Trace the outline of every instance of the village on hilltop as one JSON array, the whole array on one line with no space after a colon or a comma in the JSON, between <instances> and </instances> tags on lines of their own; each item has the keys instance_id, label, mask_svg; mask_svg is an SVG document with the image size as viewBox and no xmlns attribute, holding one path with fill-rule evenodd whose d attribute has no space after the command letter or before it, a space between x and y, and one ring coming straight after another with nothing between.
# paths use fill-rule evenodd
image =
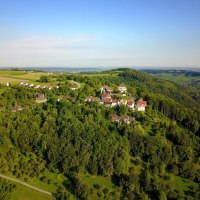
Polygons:
<instances>
[{"instance_id":1,"label":"village on hilltop","mask_svg":"<svg viewBox=\"0 0 200 200\"><path fill-rule=\"evenodd\" d=\"M89 102L95 101L100 102L98 103L107 107L112 107L117 106L124 105L131 109L133 112L134 110L141 111L145 111L146 105L147 107L147 102L145 101L141 98L135 103L135 102L132 97L130 100L128 100L124 98L116 99L112 97L113 95L113 89L110 87L106 85L104 86L102 86L102 88L100 90L101 95L99 99L99 97L90 96L85 99L86 104L87 103L91 103ZM126 96L127 90L126 86L124 84L120 84L118 87L118 89L121 93L122 95L120 96Z\"/></svg>"},{"instance_id":2,"label":"village on hilltop","mask_svg":"<svg viewBox=\"0 0 200 200\"><path fill-rule=\"evenodd\" d=\"M117 95L113 93L113 89L110 87L106 85L104 86L102 86L100 90L100 99L99 97L91 96L87 97L85 100L86 103L97 102L101 105L103 105L107 107L112 107L119 106L123 105L128 107L131 111L145 111L146 105L147 107L147 102L145 101L141 98L135 103L135 102L132 98L128 100L126 98L122 98L116 99L111 96ZM119 116L116 114L114 114L110 117L113 122L130 124L133 120L134 122L134 118L129 116ZM127 93L127 88L124 84L120 84L118 87L119 93L120 91L120 96L125 97L126 97Z\"/></svg>"},{"instance_id":3,"label":"village on hilltop","mask_svg":"<svg viewBox=\"0 0 200 200\"><path fill-rule=\"evenodd\" d=\"M105 85L100 88L100 93L99 97L97 96L90 96L85 99L85 104L89 104L92 102L97 102L100 104L98 105L103 105L106 107L114 107L121 106L123 105L128 107L132 112L136 111L140 111L144 112L146 108L147 104L148 103L141 98L140 98L135 102L133 98L129 95L128 97L127 89L126 85L122 84L121 84L117 86L118 92L118 93L114 92L113 88L109 87L110 86ZM130 124L133 120L134 122L134 117L126 116L119 116L116 114L114 114L110 116L110 117L113 122ZM31 88L40 89L49 89L49 90L53 89L57 89L60 87L58 86L42 86L38 85L34 86L33 84L29 84L25 82L21 82L20 85L23 86ZM37 93L36 96L36 102L39 103L44 103L48 100L47 99L44 93ZM70 87L71 90L76 90L80 88L80 84L74 81L71 82L73 83ZM23 108L19 106L17 107L13 107L12 112L15 112L23 110ZM75 102L75 98L73 97L68 96L67 95L66 100L71 100L69 101ZM59 100L63 98L62 97L58 97L58 101L61 101Z\"/></svg>"}]
</instances>

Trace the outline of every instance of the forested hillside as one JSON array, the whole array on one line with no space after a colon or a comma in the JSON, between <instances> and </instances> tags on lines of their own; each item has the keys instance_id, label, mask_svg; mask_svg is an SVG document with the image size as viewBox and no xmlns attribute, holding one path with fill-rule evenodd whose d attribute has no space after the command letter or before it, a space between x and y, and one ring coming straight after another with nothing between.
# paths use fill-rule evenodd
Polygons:
<instances>
[{"instance_id":1,"label":"forested hillside","mask_svg":"<svg viewBox=\"0 0 200 200\"><path fill-rule=\"evenodd\" d=\"M199 89L200 89L200 73L198 68L197 67L196 71L182 70L165 70L147 69L141 70L141 71L152 75L158 78L171 81L180 84L185 85Z\"/></svg>"},{"instance_id":2,"label":"forested hillside","mask_svg":"<svg viewBox=\"0 0 200 200\"><path fill-rule=\"evenodd\" d=\"M18 85L12 85L8 87L0 84L0 174L10 175L30 183L35 179L38 186L44 184L48 191L52 192L56 199L139 199L144 200L151 199L155 200L176 199L200 199L200 94L192 88L171 82L158 79L134 70L126 69L118 69L94 74L70 74L54 75L60 88L48 89L38 89L25 87ZM142 97L147 103L147 108L145 112L133 111L124 106L106 107L97 102L85 103L85 99L89 96L100 97L100 88L105 84L117 91L117 86L122 83L127 86L127 97L136 100ZM130 124L114 122L110 119L112 114L134 117L134 119ZM7 190L15 191L15 186L7 183L9 188L1 187L0 196L7 197ZM35 101L38 93L43 93L47 99L47 102L39 104ZM80 83L80 88L73 90L68 87L69 79ZM13 107L20 107L24 108L13 113ZM54 177L63 177L57 179Z\"/></svg>"}]
</instances>

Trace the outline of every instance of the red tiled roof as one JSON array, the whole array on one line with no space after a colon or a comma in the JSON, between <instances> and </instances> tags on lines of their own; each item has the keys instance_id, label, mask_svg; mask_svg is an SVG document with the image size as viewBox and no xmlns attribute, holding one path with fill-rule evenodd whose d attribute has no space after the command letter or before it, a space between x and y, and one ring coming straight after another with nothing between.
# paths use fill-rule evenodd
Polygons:
<instances>
[{"instance_id":1,"label":"red tiled roof","mask_svg":"<svg viewBox=\"0 0 200 200\"><path fill-rule=\"evenodd\" d=\"M147 102L145 101L141 98L137 101L137 107L143 107L147 106Z\"/></svg>"},{"instance_id":2,"label":"red tiled roof","mask_svg":"<svg viewBox=\"0 0 200 200\"><path fill-rule=\"evenodd\" d=\"M110 94L106 93L105 93L101 95L103 96L101 97L107 98L111 98Z\"/></svg>"},{"instance_id":3,"label":"red tiled roof","mask_svg":"<svg viewBox=\"0 0 200 200\"><path fill-rule=\"evenodd\" d=\"M116 99L112 99L112 103L118 103L118 100Z\"/></svg>"},{"instance_id":4,"label":"red tiled roof","mask_svg":"<svg viewBox=\"0 0 200 200\"><path fill-rule=\"evenodd\" d=\"M112 99L108 98L107 98L105 100L104 98L104 103L107 104L112 104Z\"/></svg>"},{"instance_id":5,"label":"red tiled roof","mask_svg":"<svg viewBox=\"0 0 200 200\"><path fill-rule=\"evenodd\" d=\"M119 116L115 114L114 113L111 117L111 118L113 121L118 120L120 120L120 116Z\"/></svg>"},{"instance_id":6,"label":"red tiled roof","mask_svg":"<svg viewBox=\"0 0 200 200\"><path fill-rule=\"evenodd\" d=\"M134 103L135 102L129 101L127 103L128 106L132 106Z\"/></svg>"}]
</instances>

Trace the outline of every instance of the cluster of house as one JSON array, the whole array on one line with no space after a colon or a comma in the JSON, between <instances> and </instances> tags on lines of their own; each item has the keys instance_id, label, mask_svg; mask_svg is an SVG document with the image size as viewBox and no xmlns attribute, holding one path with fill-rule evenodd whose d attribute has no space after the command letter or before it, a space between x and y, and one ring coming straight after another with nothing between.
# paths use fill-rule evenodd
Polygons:
<instances>
[{"instance_id":1,"label":"cluster of house","mask_svg":"<svg viewBox=\"0 0 200 200\"><path fill-rule=\"evenodd\" d=\"M21 111L24 109L20 106L17 106L12 108L12 112L16 112Z\"/></svg>"},{"instance_id":2,"label":"cluster of house","mask_svg":"<svg viewBox=\"0 0 200 200\"><path fill-rule=\"evenodd\" d=\"M21 82L20 85L22 86L31 87L29 88L34 88L39 89L37 88L45 89L49 89L50 90L54 88L59 88L59 86L53 87L54 86L49 86L43 85L45 86L36 85L36 86L33 84L29 84L25 82Z\"/></svg>"},{"instance_id":3,"label":"cluster of house","mask_svg":"<svg viewBox=\"0 0 200 200\"><path fill-rule=\"evenodd\" d=\"M130 124L133 120L134 122L134 118L129 116L119 116L115 114L114 113L111 117L111 120L114 122L123 123Z\"/></svg>"},{"instance_id":4,"label":"cluster of house","mask_svg":"<svg viewBox=\"0 0 200 200\"><path fill-rule=\"evenodd\" d=\"M57 89L60 87L58 86L45 86L47 85L41 86L39 85L29 84L25 82L21 82L20 85L23 86L30 87L31 88L40 89L38 88L43 89L49 89L50 90L56 88ZM80 87L76 84L74 84L70 86L71 91L72 90L75 90L79 88Z\"/></svg>"},{"instance_id":5,"label":"cluster of house","mask_svg":"<svg viewBox=\"0 0 200 200\"><path fill-rule=\"evenodd\" d=\"M116 99L112 98L112 94L113 90L111 87L107 86L103 86L101 89L101 96L100 98L92 96L87 97L85 100L86 103L91 103L89 102L95 101L99 102L99 103L108 107L112 107L117 106L124 105L131 109L131 110L144 111L145 111L146 105L147 107L147 102L145 101L141 98L136 102L133 101L135 100L128 100L123 98L119 99ZM127 89L125 85L122 84L118 86L118 89L121 93L126 95Z\"/></svg>"},{"instance_id":6,"label":"cluster of house","mask_svg":"<svg viewBox=\"0 0 200 200\"><path fill-rule=\"evenodd\" d=\"M45 103L47 100L45 96L46 95L42 93L38 93L36 96L36 102L39 103ZM20 106L15 106L17 107L12 107L12 112L18 112L24 110L24 108Z\"/></svg>"}]
</instances>

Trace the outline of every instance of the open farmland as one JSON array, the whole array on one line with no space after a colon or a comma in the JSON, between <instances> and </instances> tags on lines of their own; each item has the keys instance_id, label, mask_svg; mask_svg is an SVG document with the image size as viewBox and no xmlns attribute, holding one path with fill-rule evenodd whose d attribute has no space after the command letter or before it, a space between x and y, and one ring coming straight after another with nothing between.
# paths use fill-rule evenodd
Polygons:
<instances>
[{"instance_id":1,"label":"open farmland","mask_svg":"<svg viewBox=\"0 0 200 200\"><path fill-rule=\"evenodd\" d=\"M5 70L1 70L0 73L0 83L8 83L6 82L13 83L17 83L27 81L35 82L35 81L39 80L39 78L43 75L48 75L47 73L43 72L33 72L17 71Z\"/></svg>"},{"instance_id":2,"label":"open farmland","mask_svg":"<svg viewBox=\"0 0 200 200\"><path fill-rule=\"evenodd\" d=\"M15 83L24 82L28 80L20 79L10 78L4 77L0 77L0 83Z\"/></svg>"}]
</instances>

